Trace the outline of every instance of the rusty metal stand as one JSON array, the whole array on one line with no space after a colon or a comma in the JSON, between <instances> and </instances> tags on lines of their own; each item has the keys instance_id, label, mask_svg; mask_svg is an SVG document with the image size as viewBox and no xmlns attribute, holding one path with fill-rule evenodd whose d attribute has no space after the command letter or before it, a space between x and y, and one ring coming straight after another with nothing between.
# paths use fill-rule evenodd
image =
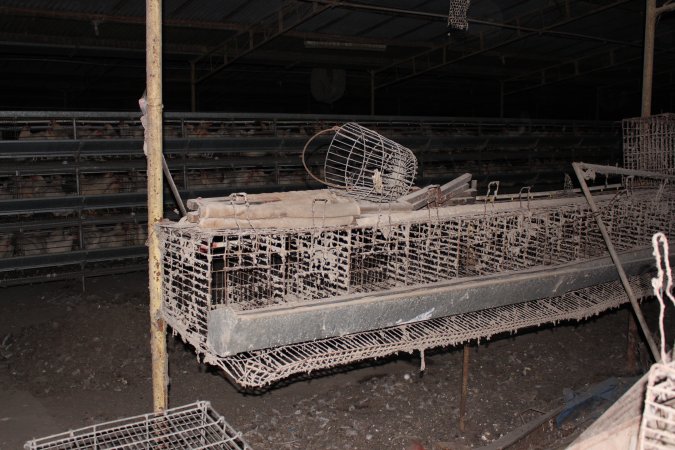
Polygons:
<instances>
[{"instance_id":1,"label":"rusty metal stand","mask_svg":"<svg viewBox=\"0 0 675 450\"><path fill-rule=\"evenodd\" d=\"M469 365L470 363L470 348L469 344L465 344L463 348L462 382L460 402L459 413L459 429L462 434L465 430L465 419L466 407L468 392Z\"/></svg>"}]
</instances>

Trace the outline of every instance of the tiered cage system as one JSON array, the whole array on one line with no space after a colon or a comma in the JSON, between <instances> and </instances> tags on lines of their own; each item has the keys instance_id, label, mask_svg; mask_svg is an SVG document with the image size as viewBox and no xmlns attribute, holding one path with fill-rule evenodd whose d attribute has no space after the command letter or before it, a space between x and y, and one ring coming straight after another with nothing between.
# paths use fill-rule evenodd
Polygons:
<instances>
[{"instance_id":1,"label":"tiered cage system","mask_svg":"<svg viewBox=\"0 0 675 450\"><path fill-rule=\"evenodd\" d=\"M501 180L501 192L516 191L523 185L532 185L535 189L560 188L568 162L575 159L612 164L620 160L620 128L616 123L600 122L364 116L360 117L242 114L165 114L164 147L169 167L183 198L220 196L236 192L264 192L319 187L303 169L300 154L307 139L318 131L354 120L412 149L418 159L417 184L442 183L462 173L471 172L482 190L493 178ZM0 121L0 286L34 281L145 269L146 192L146 161L142 152L143 131L137 113L1 112ZM320 151L307 157L312 173L320 173L324 162ZM166 217L177 218L169 190L165 190ZM327 146L330 138L317 139L317 144Z\"/></svg>"}]
</instances>

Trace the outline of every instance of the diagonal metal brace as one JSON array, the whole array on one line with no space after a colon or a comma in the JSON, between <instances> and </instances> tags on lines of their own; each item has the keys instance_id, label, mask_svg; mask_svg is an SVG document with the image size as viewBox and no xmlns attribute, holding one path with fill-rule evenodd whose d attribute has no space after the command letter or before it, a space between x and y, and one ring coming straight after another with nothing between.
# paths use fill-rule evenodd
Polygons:
<instances>
[{"instance_id":1,"label":"diagonal metal brace","mask_svg":"<svg viewBox=\"0 0 675 450\"><path fill-rule=\"evenodd\" d=\"M622 265L619 257L614 247L606 227L600 215L596 204L585 180L583 171L589 169L599 173L612 174L635 175L656 178L670 179L670 176L649 172L624 169L610 166L606 166L586 164L581 161L572 163L576 175L589 206L595 217L599 228L608 249L611 258L615 265L624 288L628 296L634 312L649 346L650 350L656 362L660 361L660 353L643 315L634 292L629 282L625 271Z\"/></svg>"}]
</instances>

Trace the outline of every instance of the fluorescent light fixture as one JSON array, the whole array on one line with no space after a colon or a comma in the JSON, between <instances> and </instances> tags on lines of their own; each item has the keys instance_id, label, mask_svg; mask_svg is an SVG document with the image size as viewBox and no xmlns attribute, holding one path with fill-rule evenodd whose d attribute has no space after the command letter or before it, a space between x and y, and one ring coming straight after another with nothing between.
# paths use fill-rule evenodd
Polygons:
<instances>
[{"instance_id":1,"label":"fluorescent light fixture","mask_svg":"<svg viewBox=\"0 0 675 450\"><path fill-rule=\"evenodd\" d=\"M376 51L386 51L387 47L385 44L378 44L360 43L336 41L328 41L305 40L304 43L305 48L320 49L349 50Z\"/></svg>"}]
</instances>

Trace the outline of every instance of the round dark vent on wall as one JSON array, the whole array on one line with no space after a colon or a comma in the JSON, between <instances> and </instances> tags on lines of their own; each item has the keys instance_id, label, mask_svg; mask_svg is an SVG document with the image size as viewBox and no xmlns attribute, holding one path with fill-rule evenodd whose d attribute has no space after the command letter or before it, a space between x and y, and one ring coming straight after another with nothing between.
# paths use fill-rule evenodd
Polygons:
<instances>
[{"instance_id":1,"label":"round dark vent on wall","mask_svg":"<svg viewBox=\"0 0 675 450\"><path fill-rule=\"evenodd\" d=\"M336 69L316 68L311 71L311 91L313 98L317 101L330 104L338 100L344 95L346 84L346 73L344 69Z\"/></svg>"}]
</instances>

